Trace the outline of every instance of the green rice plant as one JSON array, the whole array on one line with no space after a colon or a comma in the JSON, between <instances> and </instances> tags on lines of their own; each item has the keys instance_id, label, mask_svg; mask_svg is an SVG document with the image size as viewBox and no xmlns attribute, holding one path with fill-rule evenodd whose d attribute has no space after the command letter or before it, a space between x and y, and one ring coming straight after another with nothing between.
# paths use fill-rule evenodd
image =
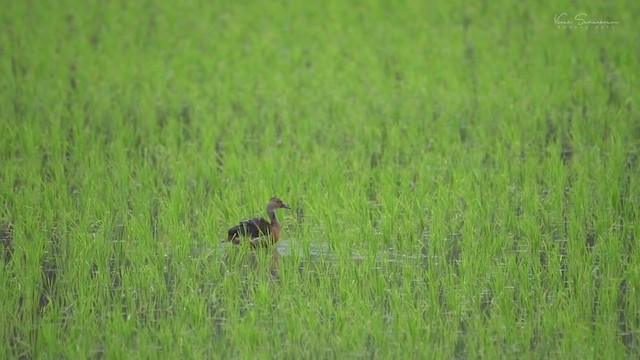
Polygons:
<instances>
[{"instance_id":1,"label":"green rice plant","mask_svg":"<svg viewBox=\"0 0 640 360\"><path fill-rule=\"evenodd\" d=\"M268 3L126 2L7 3L0 17L0 284L1 355L6 358L423 358L460 358L639 357L639 344L638 152L640 132L636 94L638 52L632 27L635 4L536 4L476 4L405 2L394 4L373 1L309 3L282 1ZM243 218L264 214L265 201L277 195L293 206L279 214L285 234L275 248L256 250L224 242L227 229ZM592 19L608 19L618 24L573 26L554 23L554 17L566 11L568 20L583 11Z\"/></svg>"}]
</instances>

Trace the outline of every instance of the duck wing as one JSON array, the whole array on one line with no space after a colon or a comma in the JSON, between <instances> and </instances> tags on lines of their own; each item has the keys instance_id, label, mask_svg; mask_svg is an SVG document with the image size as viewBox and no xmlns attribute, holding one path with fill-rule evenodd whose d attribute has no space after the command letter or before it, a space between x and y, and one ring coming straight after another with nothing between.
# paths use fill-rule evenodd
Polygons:
<instances>
[{"instance_id":1,"label":"duck wing","mask_svg":"<svg viewBox=\"0 0 640 360\"><path fill-rule=\"evenodd\" d=\"M228 230L228 241L231 241L237 244L239 241L240 237L248 237L254 239L262 236L269 235L271 231L270 223L262 217L256 217L258 218L247 219L240 221L239 225L235 226Z\"/></svg>"}]
</instances>

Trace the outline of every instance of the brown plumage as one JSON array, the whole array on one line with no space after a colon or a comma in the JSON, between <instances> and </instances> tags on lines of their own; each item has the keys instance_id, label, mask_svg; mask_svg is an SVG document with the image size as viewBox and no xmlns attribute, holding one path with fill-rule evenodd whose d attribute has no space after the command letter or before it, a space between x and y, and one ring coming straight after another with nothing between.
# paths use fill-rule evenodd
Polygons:
<instances>
[{"instance_id":1,"label":"brown plumage","mask_svg":"<svg viewBox=\"0 0 640 360\"><path fill-rule=\"evenodd\" d=\"M228 235L227 240L235 244L239 244L242 237L248 238L252 247L273 245L279 240L281 226L274 211L279 208L290 209L288 205L278 198L274 197L269 200L267 207L267 212L270 222L261 217L252 218L240 221L239 225L235 226L228 230ZM261 238L266 239L261 242Z\"/></svg>"}]
</instances>

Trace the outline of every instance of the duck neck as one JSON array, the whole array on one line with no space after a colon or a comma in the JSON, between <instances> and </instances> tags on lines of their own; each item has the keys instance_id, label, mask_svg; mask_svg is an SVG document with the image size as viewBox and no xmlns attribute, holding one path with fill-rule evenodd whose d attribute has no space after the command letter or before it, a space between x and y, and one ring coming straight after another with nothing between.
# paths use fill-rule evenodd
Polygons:
<instances>
[{"instance_id":1,"label":"duck neck","mask_svg":"<svg viewBox=\"0 0 640 360\"><path fill-rule=\"evenodd\" d=\"M272 226L280 225L279 224L279 222L275 213L275 210L270 206L268 206L267 211L268 216L270 220Z\"/></svg>"}]
</instances>

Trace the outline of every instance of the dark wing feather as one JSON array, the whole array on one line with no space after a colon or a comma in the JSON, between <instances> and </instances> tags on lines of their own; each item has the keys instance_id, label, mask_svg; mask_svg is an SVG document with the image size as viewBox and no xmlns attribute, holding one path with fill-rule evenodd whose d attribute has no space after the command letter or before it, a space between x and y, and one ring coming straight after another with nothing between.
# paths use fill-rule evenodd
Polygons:
<instances>
[{"instance_id":1,"label":"dark wing feather","mask_svg":"<svg viewBox=\"0 0 640 360\"><path fill-rule=\"evenodd\" d=\"M236 226L228 230L228 240L238 244L240 237L249 237L252 239L257 238L261 236L268 235L271 233L270 223L262 217L256 218L243 220Z\"/></svg>"}]
</instances>

